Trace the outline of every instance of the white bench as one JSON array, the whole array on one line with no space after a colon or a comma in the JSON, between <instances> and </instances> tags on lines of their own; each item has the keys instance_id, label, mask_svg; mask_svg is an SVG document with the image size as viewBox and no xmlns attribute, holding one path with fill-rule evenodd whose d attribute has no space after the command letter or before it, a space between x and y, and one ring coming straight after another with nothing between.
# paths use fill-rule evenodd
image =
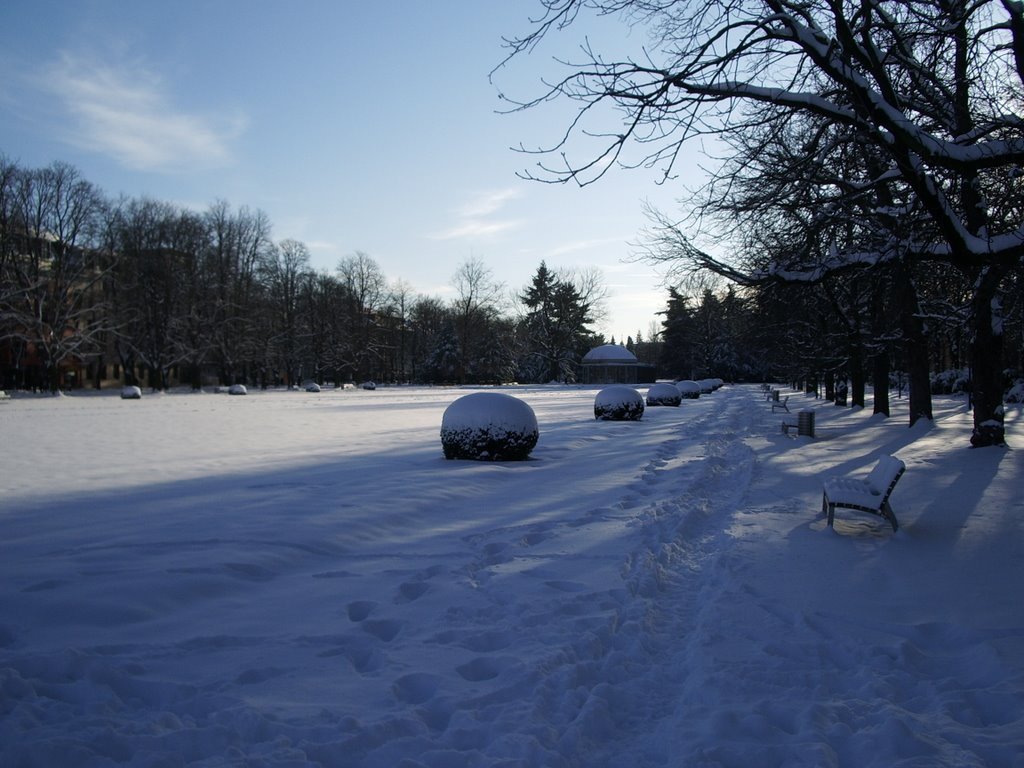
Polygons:
<instances>
[{"instance_id":1,"label":"white bench","mask_svg":"<svg viewBox=\"0 0 1024 768\"><path fill-rule=\"evenodd\" d=\"M822 504L822 512L827 514L829 527L833 526L835 509L839 507L857 510L879 515L889 521L894 531L898 530L898 523L889 499L898 481L905 471L906 467L904 462L895 456L881 456L875 466L865 478L836 477L825 480Z\"/></svg>"}]
</instances>

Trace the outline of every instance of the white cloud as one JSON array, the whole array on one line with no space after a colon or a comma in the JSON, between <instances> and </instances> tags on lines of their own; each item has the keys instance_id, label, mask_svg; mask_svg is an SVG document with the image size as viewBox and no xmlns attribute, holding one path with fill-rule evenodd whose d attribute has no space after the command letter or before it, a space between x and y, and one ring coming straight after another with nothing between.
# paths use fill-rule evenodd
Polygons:
<instances>
[{"instance_id":1,"label":"white cloud","mask_svg":"<svg viewBox=\"0 0 1024 768\"><path fill-rule=\"evenodd\" d=\"M245 119L236 117L218 122L207 116L190 114L177 108L170 102L160 77L142 67L119 68L65 52L47 71L41 81L44 87L56 95L75 121L75 130L66 138L83 148L109 155L125 166L137 170L166 171L225 165L230 159L229 142L245 128Z\"/></svg>"},{"instance_id":2,"label":"white cloud","mask_svg":"<svg viewBox=\"0 0 1024 768\"><path fill-rule=\"evenodd\" d=\"M490 219L492 215L500 211L508 202L521 196L521 191L511 188L495 190L483 193L457 210L458 221L448 229L427 236L434 240L472 239L489 237L520 226L522 221L511 219Z\"/></svg>"},{"instance_id":3,"label":"white cloud","mask_svg":"<svg viewBox=\"0 0 1024 768\"><path fill-rule=\"evenodd\" d=\"M494 221L468 220L454 226L447 230L431 235L431 239L440 240L445 240L488 237L507 230L517 227L520 222L514 221Z\"/></svg>"},{"instance_id":4,"label":"white cloud","mask_svg":"<svg viewBox=\"0 0 1024 768\"><path fill-rule=\"evenodd\" d=\"M476 218L488 216L503 207L508 201L516 199L522 196L522 191L514 188L506 188L506 189L487 192L482 194L476 199L463 206L459 211L460 218Z\"/></svg>"},{"instance_id":5,"label":"white cloud","mask_svg":"<svg viewBox=\"0 0 1024 768\"><path fill-rule=\"evenodd\" d=\"M578 240L562 244L551 249L548 253L548 258L553 258L573 253L611 246L621 247L629 239L624 237L615 237L613 238L589 239Z\"/></svg>"}]
</instances>

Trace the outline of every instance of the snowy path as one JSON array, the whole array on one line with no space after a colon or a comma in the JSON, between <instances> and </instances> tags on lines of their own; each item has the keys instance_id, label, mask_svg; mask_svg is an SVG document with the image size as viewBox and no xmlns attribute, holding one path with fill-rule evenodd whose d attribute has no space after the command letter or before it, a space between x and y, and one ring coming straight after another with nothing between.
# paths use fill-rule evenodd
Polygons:
<instances>
[{"instance_id":1,"label":"snowy path","mask_svg":"<svg viewBox=\"0 0 1024 768\"><path fill-rule=\"evenodd\" d=\"M796 396L819 413L820 439L786 438L755 387L730 387L677 408L650 408L641 423L595 422L592 389L524 388L517 391L537 412L542 437L531 461L511 465L443 461L437 436L441 412L458 390L259 394L245 399L177 394L128 404L101 397L25 400L4 406L2 429L22 450L0 481L0 765L520 766L1016 765L1024 751L1024 625L1011 584L1024 584L1023 461L1011 452L953 452L940 424L930 433ZM904 526L896 537L869 519L843 516L832 534L817 514L823 473L860 471L880 452L899 452L911 468L894 498ZM73 447L69 435L90 435L89 451ZM945 414L961 435L955 403Z\"/></svg>"}]
</instances>

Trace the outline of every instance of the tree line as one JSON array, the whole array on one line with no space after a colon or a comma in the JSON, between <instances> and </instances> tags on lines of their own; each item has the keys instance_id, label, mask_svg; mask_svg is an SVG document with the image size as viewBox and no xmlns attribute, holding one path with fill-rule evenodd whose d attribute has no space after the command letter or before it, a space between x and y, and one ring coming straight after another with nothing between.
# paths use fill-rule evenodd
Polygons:
<instances>
[{"instance_id":1,"label":"tree line","mask_svg":"<svg viewBox=\"0 0 1024 768\"><path fill-rule=\"evenodd\" d=\"M480 259L469 259L455 271L450 299L419 295L403 280L388 281L373 259L360 251L341 259L333 271L312 269L308 247L294 239L274 241L266 214L217 202L200 212L148 199L109 200L65 163L27 170L5 160L0 165L0 383L7 388L57 389L68 385L100 385L106 376L162 390L174 384L239 383L261 386L369 380L430 383L575 382L583 354L606 340L590 329L602 313L605 290L598 272L568 273L539 264L528 285L510 294ZM663 378L721 377L731 381L789 381L833 398L849 381L852 405L863 405L866 384L873 384L875 412L888 413L889 385L912 393L930 409L930 373L971 368L970 285L957 269L917 269L912 276L916 294L913 318L929 330L921 344L906 344L907 313L890 274L875 267L811 282L764 281L740 286L684 278L670 289L660 320L622 343ZM1003 290L1004 380L1024 369L1024 297L1018 272ZM928 361L924 385L911 381L912 355ZM85 370L79 381L67 381L68 373Z\"/></svg>"},{"instance_id":2,"label":"tree line","mask_svg":"<svg viewBox=\"0 0 1024 768\"><path fill-rule=\"evenodd\" d=\"M295 386L304 380L342 382L368 380L437 383L496 383L512 381L573 381L581 355L604 340L590 328L602 314L606 291L598 271L570 272L540 264L530 284L519 293L509 293L479 257L466 260L453 274L451 298L419 295L403 279L389 281L372 257L360 251L341 259L334 270L313 269L307 245L294 239L273 240L271 221L263 212L218 201L201 212L146 198L111 200L70 165L58 161L44 168L23 168L0 156L0 383L9 388L57 389L70 385L99 384L113 372L126 383L164 389L179 381L197 388L208 382Z\"/></svg>"}]
</instances>

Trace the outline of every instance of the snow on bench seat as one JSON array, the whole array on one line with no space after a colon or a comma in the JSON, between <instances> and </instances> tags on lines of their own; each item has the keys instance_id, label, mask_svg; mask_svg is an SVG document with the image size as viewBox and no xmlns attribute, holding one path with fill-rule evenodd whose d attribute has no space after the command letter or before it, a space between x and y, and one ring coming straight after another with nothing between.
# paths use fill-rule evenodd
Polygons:
<instances>
[{"instance_id":1,"label":"snow on bench seat","mask_svg":"<svg viewBox=\"0 0 1024 768\"><path fill-rule=\"evenodd\" d=\"M833 527L835 510L838 507L862 511L881 516L889 521L894 531L898 530L898 523L889 499L898 481L905 471L905 463L894 456L881 456L875 466L865 478L838 477L825 480L822 504L822 512L827 514L829 527Z\"/></svg>"}]
</instances>

